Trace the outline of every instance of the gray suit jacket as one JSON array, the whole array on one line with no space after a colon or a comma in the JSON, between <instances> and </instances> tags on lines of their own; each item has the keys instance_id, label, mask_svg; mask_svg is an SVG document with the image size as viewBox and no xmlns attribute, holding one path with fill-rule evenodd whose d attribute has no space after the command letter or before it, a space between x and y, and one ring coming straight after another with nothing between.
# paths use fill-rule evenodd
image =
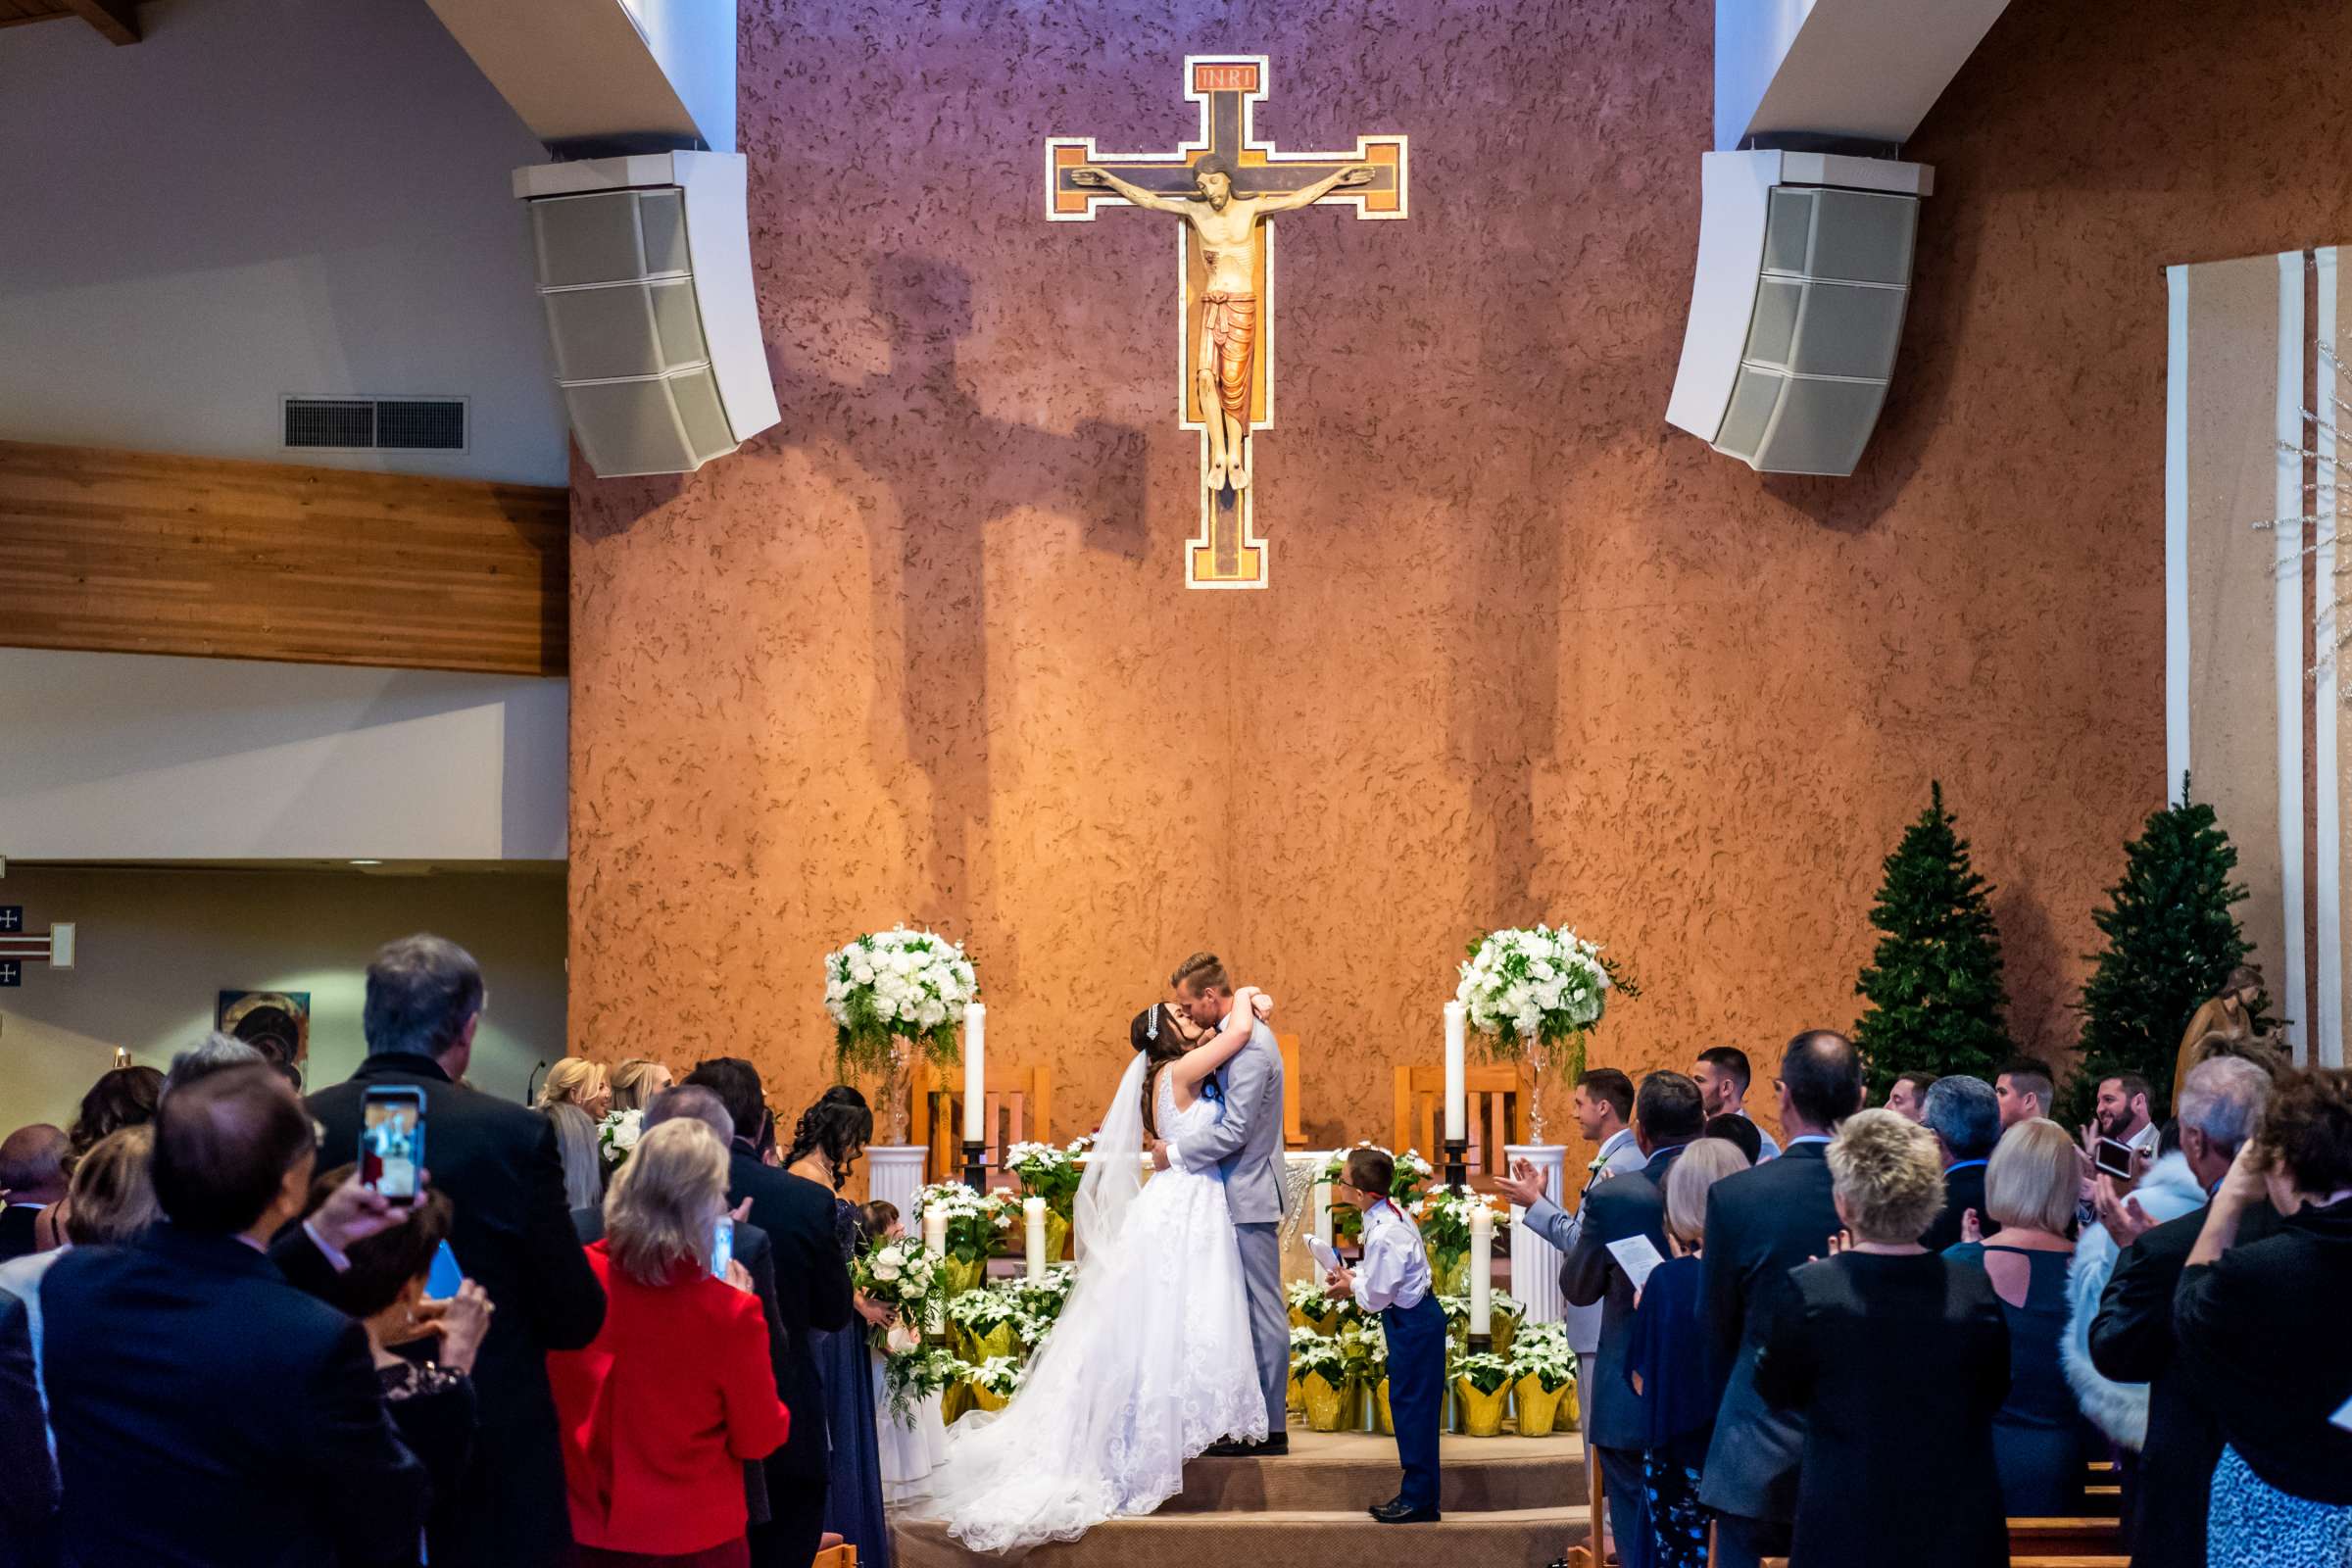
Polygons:
<instances>
[{"instance_id":1,"label":"gray suit jacket","mask_svg":"<svg viewBox=\"0 0 2352 1568\"><path fill-rule=\"evenodd\" d=\"M1221 1119L1206 1131L1171 1145L1171 1160L1190 1172L1221 1169L1232 1219L1236 1224L1278 1223L1285 1212L1283 1172L1284 1080L1282 1057L1274 1036L1263 1022L1256 1022L1250 1043L1219 1070L1224 1103Z\"/></svg>"},{"instance_id":2,"label":"gray suit jacket","mask_svg":"<svg viewBox=\"0 0 2352 1568\"><path fill-rule=\"evenodd\" d=\"M1522 1222L1564 1255L1574 1249L1579 1232L1583 1206L1600 1182L1643 1169L1647 1157L1630 1134L1622 1138L1597 1172L1586 1171L1578 1199L1579 1212L1571 1214L1546 1197L1526 1210ZM1598 1347L1603 1307L1597 1302L1586 1306L1568 1305L1562 1314L1571 1348L1590 1360Z\"/></svg>"}]
</instances>

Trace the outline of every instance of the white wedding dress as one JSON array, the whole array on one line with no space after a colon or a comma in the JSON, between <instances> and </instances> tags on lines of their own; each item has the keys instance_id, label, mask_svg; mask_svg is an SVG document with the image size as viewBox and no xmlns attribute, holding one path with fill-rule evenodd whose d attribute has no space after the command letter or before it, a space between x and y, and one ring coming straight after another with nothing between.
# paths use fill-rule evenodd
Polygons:
<instances>
[{"instance_id":1,"label":"white wedding dress","mask_svg":"<svg viewBox=\"0 0 2352 1568\"><path fill-rule=\"evenodd\" d=\"M1103 1122L1076 1206L1080 1258L1075 1285L1058 1320L1030 1363L1024 1384L1003 1412L969 1414L948 1432L946 1457L907 1513L945 1522L951 1536L972 1550L1014 1553L1051 1541L1072 1541L1108 1518L1151 1513L1181 1489L1183 1464L1221 1438L1264 1438L1269 1423L1256 1377L1239 1250L1219 1174L1164 1171L1141 1184L1141 1087L1145 1060L1138 1055ZM1155 1125L1173 1142L1205 1131L1222 1111L1207 1100L1179 1114L1165 1073L1157 1089Z\"/></svg>"}]
</instances>

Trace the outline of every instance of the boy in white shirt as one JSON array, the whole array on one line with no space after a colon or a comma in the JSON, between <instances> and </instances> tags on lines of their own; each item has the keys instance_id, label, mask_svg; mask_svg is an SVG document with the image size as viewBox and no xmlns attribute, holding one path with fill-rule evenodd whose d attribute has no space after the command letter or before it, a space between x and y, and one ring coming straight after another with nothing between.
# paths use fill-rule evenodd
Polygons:
<instances>
[{"instance_id":1,"label":"boy in white shirt","mask_svg":"<svg viewBox=\"0 0 2352 1568\"><path fill-rule=\"evenodd\" d=\"M1374 1149L1351 1150L1334 1189L1335 1196L1358 1208L1363 1218L1361 1262L1353 1269L1340 1268L1326 1275L1327 1295L1335 1300L1351 1297L1364 1311L1380 1313L1386 1338L1393 1425L1404 1475L1397 1498L1370 1508L1372 1518L1387 1525L1440 1520L1439 1451L1447 1341L1445 1313L1433 1293L1431 1272L1418 1229L1390 1197L1394 1171L1393 1156Z\"/></svg>"}]
</instances>

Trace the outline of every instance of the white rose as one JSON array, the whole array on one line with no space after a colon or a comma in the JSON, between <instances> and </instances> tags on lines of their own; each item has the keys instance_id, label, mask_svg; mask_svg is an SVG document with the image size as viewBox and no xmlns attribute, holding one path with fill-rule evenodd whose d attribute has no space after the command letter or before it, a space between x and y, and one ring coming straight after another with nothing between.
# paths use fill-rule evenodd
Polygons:
<instances>
[{"instance_id":1,"label":"white rose","mask_svg":"<svg viewBox=\"0 0 2352 1568\"><path fill-rule=\"evenodd\" d=\"M892 1353L906 1353L916 1348L921 1343L920 1336L912 1326L905 1323L894 1323L886 1335L886 1348Z\"/></svg>"},{"instance_id":2,"label":"white rose","mask_svg":"<svg viewBox=\"0 0 2352 1568\"><path fill-rule=\"evenodd\" d=\"M876 975L872 965L860 957L853 960L850 966L850 976L854 983L859 986L871 985Z\"/></svg>"},{"instance_id":3,"label":"white rose","mask_svg":"<svg viewBox=\"0 0 2352 1568\"><path fill-rule=\"evenodd\" d=\"M923 1003L917 1010L916 1021L920 1026L927 1029L937 1027L945 1021L947 1009L942 1004L933 1001Z\"/></svg>"},{"instance_id":4,"label":"white rose","mask_svg":"<svg viewBox=\"0 0 2352 1568\"><path fill-rule=\"evenodd\" d=\"M898 1280L902 1272L902 1265L887 1253L877 1255L872 1268L873 1276L877 1281L886 1283Z\"/></svg>"}]
</instances>

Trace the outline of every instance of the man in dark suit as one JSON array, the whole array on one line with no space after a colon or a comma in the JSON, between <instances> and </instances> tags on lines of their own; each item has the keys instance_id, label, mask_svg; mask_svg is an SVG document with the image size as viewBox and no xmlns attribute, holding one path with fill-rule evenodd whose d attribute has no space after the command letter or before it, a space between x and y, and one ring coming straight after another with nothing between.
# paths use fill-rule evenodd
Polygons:
<instances>
[{"instance_id":1,"label":"man in dark suit","mask_svg":"<svg viewBox=\"0 0 2352 1568\"><path fill-rule=\"evenodd\" d=\"M789 1346L778 1307L772 1243L764 1231L745 1217L733 1223L732 1255L749 1276L768 1323L771 1364L787 1365ZM725 1147L734 1137L732 1119L713 1092L696 1085L679 1085L659 1092L644 1107L643 1128L648 1131L663 1122L681 1118L697 1120L710 1128ZM772 1520L762 1461L745 1463L747 1499L752 1525L764 1526ZM571 1211L574 1229L584 1247L605 1238L605 1222L602 1207L581 1207Z\"/></svg>"},{"instance_id":2,"label":"man in dark suit","mask_svg":"<svg viewBox=\"0 0 2352 1568\"><path fill-rule=\"evenodd\" d=\"M822 1533L830 1450L822 1388L810 1346L810 1331L844 1329L854 1316L854 1292L835 1233L835 1195L825 1188L763 1163L756 1152L770 1122L758 1070L741 1058L717 1058L699 1064L684 1083L710 1090L725 1105L734 1130L730 1158L729 1202L751 1201L750 1221L767 1234L773 1254L777 1304L788 1346L777 1367L777 1389L794 1417L789 1441L765 1461L772 1523L752 1530L753 1560L762 1568L805 1568L816 1551Z\"/></svg>"},{"instance_id":3,"label":"man in dark suit","mask_svg":"<svg viewBox=\"0 0 2352 1568\"><path fill-rule=\"evenodd\" d=\"M6 1208L0 1212L0 1262L36 1251L36 1219L41 1210L65 1198L67 1186L62 1163L69 1144L66 1132L50 1124L33 1124L14 1130L0 1144L0 1194L5 1194Z\"/></svg>"},{"instance_id":4,"label":"man in dark suit","mask_svg":"<svg viewBox=\"0 0 2352 1568\"><path fill-rule=\"evenodd\" d=\"M544 1365L548 1351L585 1348L602 1327L606 1301L570 1222L553 1124L544 1116L462 1086L486 995L478 965L464 950L440 938L419 934L382 948L368 971L363 1025L370 1054L352 1079L310 1098L331 1159L357 1158L366 1090L386 1084L420 1088L425 1096L425 1160L433 1186L452 1199L456 1213L449 1244L461 1268L488 1294L496 1309L473 1369L481 1425L456 1514L464 1529L447 1561L462 1568L562 1568L572 1560L568 1504L556 1412ZM296 1244L275 1253L297 1283L317 1283L318 1253Z\"/></svg>"},{"instance_id":5,"label":"man in dark suit","mask_svg":"<svg viewBox=\"0 0 2352 1568\"><path fill-rule=\"evenodd\" d=\"M1939 1252L1963 1240L1964 1217L1971 1208L1978 1213L1982 1235L1989 1236L2001 1229L1986 1210L1984 1192L1988 1160L2003 1131L2000 1107L1993 1087L1975 1077L1955 1075L1938 1079L1927 1092L1921 1120L1936 1136L1944 1162L1945 1206L1920 1242L1930 1252Z\"/></svg>"},{"instance_id":6,"label":"man in dark suit","mask_svg":"<svg viewBox=\"0 0 2352 1568\"><path fill-rule=\"evenodd\" d=\"M2093 1367L2110 1379L2149 1386L2148 1426L2126 1517L2133 1568L2203 1568L2207 1558L2207 1506L2224 1443L2220 1428L2176 1363L2173 1308L2175 1293L2207 1215L2200 1208L2143 1231L2120 1253L2089 1331L2088 1348ZM2245 1057L2225 1056L2202 1062L2188 1074L2178 1107L2181 1152L2208 1195L2218 1186L2260 1118L2273 1085L2268 1073ZM2256 1204L2245 1212L2237 1238L2240 1244L2263 1239L2278 1228L2278 1216L2269 1204ZM2101 1201L2102 1218L2114 1231L2139 1229L2138 1216L2117 1205L2109 1182Z\"/></svg>"},{"instance_id":7,"label":"man in dark suit","mask_svg":"<svg viewBox=\"0 0 2352 1568\"><path fill-rule=\"evenodd\" d=\"M1579 1305L1603 1302L1594 1371L1583 1384L1592 1405L1586 1439L1600 1462L1615 1539L1624 1568L1646 1568L1651 1559L1642 1457L1644 1431L1640 1405L1626 1381L1626 1361L1636 1296L1634 1281L1608 1248L1611 1243L1644 1236L1661 1258L1666 1255L1664 1182L1684 1147L1699 1136L1705 1119L1701 1094L1692 1079L1675 1072L1656 1072L1644 1077L1636 1097L1634 1132L1646 1162L1641 1170L1598 1183L1588 1194L1574 1240L1564 1256L1559 1283L1568 1300Z\"/></svg>"},{"instance_id":8,"label":"man in dark suit","mask_svg":"<svg viewBox=\"0 0 2352 1568\"><path fill-rule=\"evenodd\" d=\"M1849 1040L1831 1031L1809 1031L1794 1037L1784 1054L1777 1091L1786 1145L1783 1157L1719 1180L1708 1193L1700 1292L1711 1371L1728 1384L1700 1486L1700 1500L1717 1514L1715 1568L1756 1568L1763 1555L1785 1555L1788 1549L1803 1434L1800 1418L1766 1404L1754 1386L1754 1361L1791 1268L1828 1253L1830 1239L1839 1231L1825 1150L1838 1124L1860 1107L1862 1089L1860 1057Z\"/></svg>"},{"instance_id":9,"label":"man in dark suit","mask_svg":"<svg viewBox=\"0 0 2352 1568\"><path fill-rule=\"evenodd\" d=\"M365 1333L356 1322L288 1283L264 1250L267 1241L303 1211L316 1155L313 1126L288 1085L265 1065L231 1069L175 1092L154 1122L153 1185L167 1223L128 1246L74 1250L43 1280L43 1365L62 1482L61 1539L68 1568L110 1568L128 1563L280 1568L377 1560L414 1548L426 1514L428 1478L389 1422Z\"/></svg>"}]
</instances>

